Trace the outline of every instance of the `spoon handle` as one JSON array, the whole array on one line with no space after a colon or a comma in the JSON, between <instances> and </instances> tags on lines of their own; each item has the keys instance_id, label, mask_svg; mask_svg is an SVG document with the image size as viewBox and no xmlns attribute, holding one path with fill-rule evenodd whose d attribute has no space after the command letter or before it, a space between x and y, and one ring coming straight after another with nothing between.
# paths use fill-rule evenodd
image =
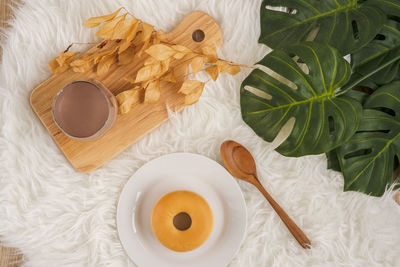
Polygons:
<instances>
[{"instance_id":1,"label":"spoon handle","mask_svg":"<svg viewBox=\"0 0 400 267\"><path fill-rule=\"evenodd\" d=\"M298 242L302 247L307 249L311 247L311 243L310 241L304 233L287 214L280 206L265 189L258 180L257 181L253 183L265 197L270 204L274 209L281 219Z\"/></svg>"}]
</instances>

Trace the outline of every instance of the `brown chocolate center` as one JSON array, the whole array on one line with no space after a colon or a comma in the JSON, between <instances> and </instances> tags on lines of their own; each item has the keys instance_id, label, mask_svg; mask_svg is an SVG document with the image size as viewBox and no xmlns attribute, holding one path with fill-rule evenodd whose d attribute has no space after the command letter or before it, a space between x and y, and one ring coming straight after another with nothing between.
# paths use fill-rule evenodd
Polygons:
<instances>
[{"instance_id":1,"label":"brown chocolate center","mask_svg":"<svg viewBox=\"0 0 400 267\"><path fill-rule=\"evenodd\" d=\"M176 228L181 231L184 231L190 228L192 223L191 217L185 212L181 212L174 216L173 220L173 224L175 227Z\"/></svg>"},{"instance_id":2,"label":"brown chocolate center","mask_svg":"<svg viewBox=\"0 0 400 267\"><path fill-rule=\"evenodd\" d=\"M105 96L101 89L91 82L85 81L77 81L69 84L59 93L54 104L54 117L59 126L67 133L72 136L81 138L86 137L90 137L100 130L105 124L109 115L109 105Z\"/></svg>"}]
</instances>

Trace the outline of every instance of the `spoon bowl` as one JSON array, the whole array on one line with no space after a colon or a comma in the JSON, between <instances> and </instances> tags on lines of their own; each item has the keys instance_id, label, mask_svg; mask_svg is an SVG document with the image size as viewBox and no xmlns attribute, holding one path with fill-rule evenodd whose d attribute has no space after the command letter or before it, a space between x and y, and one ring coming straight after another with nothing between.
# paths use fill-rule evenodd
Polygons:
<instances>
[{"instance_id":1,"label":"spoon bowl","mask_svg":"<svg viewBox=\"0 0 400 267\"><path fill-rule=\"evenodd\" d=\"M223 143L221 147L221 154L224 164L229 167L229 171L232 175L236 177L250 182L254 179L256 179L256 167L255 162L250 152L244 147L233 141L228 140Z\"/></svg>"}]
</instances>

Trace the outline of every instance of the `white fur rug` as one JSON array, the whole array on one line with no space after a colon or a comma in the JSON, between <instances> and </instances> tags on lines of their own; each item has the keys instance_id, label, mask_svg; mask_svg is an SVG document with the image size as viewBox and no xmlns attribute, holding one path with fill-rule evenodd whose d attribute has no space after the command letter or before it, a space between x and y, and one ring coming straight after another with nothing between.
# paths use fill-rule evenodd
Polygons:
<instances>
[{"instance_id":1,"label":"white fur rug","mask_svg":"<svg viewBox=\"0 0 400 267\"><path fill-rule=\"evenodd\" d=\"M24 5L15 11L16 18L6 32L0 78L0 238L6 245L18 247L26 256L26 266L134 266L122 248L117 235L115 218L117 201L121 190L128 178L141 166L149 160L168 153L182 151L202 154L220 162L219 146L226 139L234 139L248 147L257 161L260 177L268 190L311 239L313 246L311 250L304 250L299 246L261 194L248 184L239 182L246 199L248 210L248 226L246 239L230 266L400 266L400 206L394 202L389 191L383 198L375 198L354 192L342 193L343 181L341 174L326 169L325 155L297 158L285 158L273 150L276 145L267 143L260 139L242 122L239 104L239 86L249 71L245 71L234 77L222 74L216 83L208 83L199 103L189 107L98 170L88 174L79 173L72 169L31 109L28 99L31 90L50 75L46 63L73 42L93 42L93 31L82 27L82 22L89 17L112 12L123 5L138 17L166 31L173 29L184 16L193 10L201 10L213 16L221 25L225 41L219 56L243 64L253 64L269 51L266 47L257 43L259 32L259 7L262 0L178 0L174 1L138 0L69 0L26 0Z\"/></svg>"}]
</instances>

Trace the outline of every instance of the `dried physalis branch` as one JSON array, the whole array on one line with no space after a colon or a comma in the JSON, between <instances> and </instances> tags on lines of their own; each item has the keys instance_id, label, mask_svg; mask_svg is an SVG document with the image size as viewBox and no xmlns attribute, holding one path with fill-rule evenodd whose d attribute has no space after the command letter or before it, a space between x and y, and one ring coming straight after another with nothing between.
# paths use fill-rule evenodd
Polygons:
<instances>
[{"instance_id":1,"label":"dried physalis branch","mask_svg":"<svg viewBox=\"0 0 400 267\"><path fill-rule=\"evenodd\" d=\"M238 73L243 65L239 65L223 60L218 59L216 47L212 45L205 46L201 48L201 52L196 52L184 46L171 44L156 41L144 51L151 56L145 60L144 65L137 73L136 78L129 80L134 84L140 84L140 86L145 92L144 103L151 103L156 102L160 96L159 81L176 82L174 73L174 69L169 67L172 60L180 60L181 64L191 64L193 77L199 72L205 70L211 77L215 81L218 77L220 73L227 73L234 75ZM203 91L205 83L195 80L189 80L184 82L178 92L185 95L185 105L190 105L197 102ZM202 68L206 65L205 69Z\"/></svg>"},{"instance_id":2,"label":"dried physalis branch","mask_svg":"<svg viewBox=\"0 0 400 267\"><path fill-rule=\"evenodd\" d=\"M109 70L111 65L118 62L119 65L129 64L132 60L127 58L130 56L134 57L135 49L128 49L134 46L132 42L140 31L143 43L142 50L147 49L153 32L153 26L143 22L134 17L128 12L118 16L118 15L123 8L120 8L113 13L108 15L91 18L84 22L84 26L91 28L100 26L99 30L95 33L95 37L100 37L105 40L97 47L99 50L90 54L90 56L85 55L75 60L73 58L66 60L65 59L61 65L56 61L56 59L49 63L49 67L52 72L56 74L62 73L70 67L76 72L85 72L97 66L96 74L101 75L107 73ZM101 50L105 45L108 40L116 40L115 50L103 51ZM157 37L160 41L163 32L158 32ZM132 18L125 18L128 14L132 16ZM131 50L126 53L123 53L128 50Z\"/></svg>"},{"instance_id":3,"label":"dried physalis branch","mask_svg":"<svg viewBox=\"0 0 400 267\"><path fill-rule=\"evenodd\" d=\"M208 73L215 82L221 72L236 75L245 66L219 59L214 45L205 45L198 51L194 51L184 46L169 43L163 30L155 31L153 26L136 18L123 7L111 14L92 18L85 21L83 25L90 28L99 27L95 35L104 39L102 43L95 50L75 59L76 53L67 51L70 47L49 63L49 67L52 72L57 74L66 71L70 66L74 72L85 72L94 69L99 76L108 73L113 64L124 65L132 63L136 55L141 56L144 52L151 57L146 58L143 66L137 73L135 78L126 78L132 84L132 88L117 95L119 106L119 113L123 114L129 112L134 104L139 102L143 94L144 103L155 103L161 96L160 81L172 83L177 83L175 68L189 67L191 65L193 76L202 71ZM190 105L198 101L206 83L194 80L184 81L178 92L185 95L185 105ZM127 12L119 15L122 9ZM174 61L179 61L178 64L170 64ZM180 68L178 73L183 73Z\"/></svg>"}]
</instances>

